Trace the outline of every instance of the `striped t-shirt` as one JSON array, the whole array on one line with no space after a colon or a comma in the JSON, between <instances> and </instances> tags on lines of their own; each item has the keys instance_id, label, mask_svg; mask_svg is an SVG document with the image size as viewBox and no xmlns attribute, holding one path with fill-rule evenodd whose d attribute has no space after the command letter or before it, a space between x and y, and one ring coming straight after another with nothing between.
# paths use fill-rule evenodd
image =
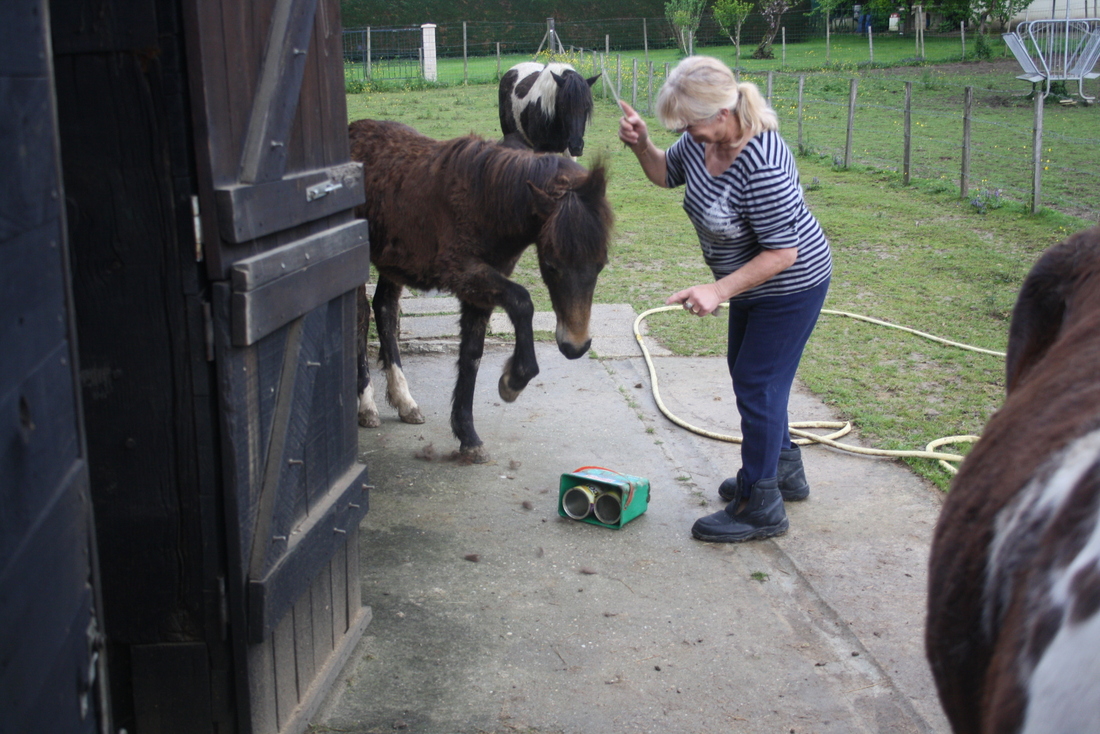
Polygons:
<instances>
[{"instance_id":1,"label":"striped t-shirt","mask_svg":"<svg viewBox=\"0 0 1100 734\"><path fill-rule=\"evenodd\" d=\"M793 156L777 131L764 131L751 139L727 170L715 178L706 170L704 159L704 145L696 142L686 133L666 151L667 183L671 188L686 184L683 205L698 234L705 261L717 280L740 268L764 249L798 248L797 262L764 283L736 296L733 300L793 293L813 288L828 278L832 268L829 246L820 225L805 205Z\"/></svg>"}]
</instances>

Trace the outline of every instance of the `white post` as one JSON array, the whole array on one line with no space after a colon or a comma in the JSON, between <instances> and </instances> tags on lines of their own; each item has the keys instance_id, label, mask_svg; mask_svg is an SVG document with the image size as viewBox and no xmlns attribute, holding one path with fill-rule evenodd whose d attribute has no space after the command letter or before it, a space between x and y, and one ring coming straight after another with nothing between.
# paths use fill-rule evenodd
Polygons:
<instances>
[{"instance_id":1,"label":"white post","mask_svg":"<svg viewBox=\"0 0 1100 734\"><path fill-rule=\"evenodd\" d=\"M873 36L872 29L870 25L868 25L867 32L868 36L869 52L869 62L873 64L874 61L873 56Z\"/></svg>"},{"instance_id":2,"label":"white post","mask_svg":"<svg viewBox=\"0 0 1100 734\"><path fill-rule=\"evenodd\" d=\"M781 63L785 66L786 51L785 30L785 26L781 28L782 54Z\"/></svg>"},{"instance_id":3,"label":"white post","mask_svg":"<svg viewBox=\"0 0 1100 734\"><path fill-rule=\"evenodd\" d=\"M438 81L437 62L436 31L436 24L422 24L423 67L425 80L434 82Z\"/></svg>"}]
</instances>

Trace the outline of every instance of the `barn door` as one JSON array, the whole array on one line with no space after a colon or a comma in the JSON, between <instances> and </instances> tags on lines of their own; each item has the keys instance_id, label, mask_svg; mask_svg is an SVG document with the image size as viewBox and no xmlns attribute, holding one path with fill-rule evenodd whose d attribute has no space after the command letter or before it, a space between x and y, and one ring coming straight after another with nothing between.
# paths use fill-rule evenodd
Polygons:
<instances>
[{"instance_id":1,"label":"barn door","mask_svg":"<svg viewBox=\"0 0 1100 734\"><path fill-rule=\"evenodd\" d=\"M44 3L30 2L0 7L0 173L0 623L0 731L92 734L109 729L102 684L104 671L88 470L76 376L74 331L53 84L53 72Z\"/></svg>"},{"instance_id":2,"label":"barn door","mask_svg":"<svg viewBox=\"0 0 1100 734\"><path fill-rule=\"evenodd\" d=\"M223 438L230 565L230 614L239 669L237 687L243 732L294 732L304 729L370 618L360 599L357 556L358 526L368 506L367 469L358 463L355 391L355 290L368 279L369 257L366 223L353 217L352 208L363 200L361 167L349 159L338 0L257 0L244 4L197 0L187 5L188 60L200 185L197 205L208 272L215 285L211 310Z\"/></svg>"}]
</instances>

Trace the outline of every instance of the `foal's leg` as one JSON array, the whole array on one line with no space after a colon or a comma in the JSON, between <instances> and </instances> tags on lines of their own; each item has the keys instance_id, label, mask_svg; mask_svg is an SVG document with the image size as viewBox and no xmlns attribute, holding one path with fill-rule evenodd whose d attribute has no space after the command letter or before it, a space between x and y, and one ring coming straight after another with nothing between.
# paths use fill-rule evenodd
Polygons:
<instances>
[{"instance_id":1,"label":"foal's leg","mask_svg":"<svg viewBox=\"0 0 1100 734\"><path fill-rule=\"evenodd\" d=\"M476 379L483 351L486 332L491 310L476 307L464 302L461 305L460 328L461 337L457 367L457 378L452 397L451 426L454 434L460 441L460 454L476 463L484 463L490 459L474 427L472 409Z\"/></svg>"},{"instance_id":2,"label":"foal's leg","mask_svg":"<svg viewBox=\"0 0 1100 734\"><path fill-rule=\"evenodd\" d=\"M399 417L404 423L419 424L424 422L424 418L408 389L407 381L402 370L398 344L399 322L399 301L403 287L380 275L373 301L374 312L379 336L379 357L387 377L387 402L398 410Z\"/></svg>"},{"instance_id":3,"label":"foal's leg","mask_svg":"<svg viewBox=\"0 0 1100 734\"><path fill-rule=\"evenodd\" d=\"M528 291L523 287L504 278L506 284L503 290L501 303L513 325L515 333L515 343L513 354L506 362L498 384L498 393L503 400L510 402L515 401L526 386L539 372L534 346L532 321L534 313L534 307Z\"/></svg>"},{"instance_id":4,"label":"foal's leg","mask_svg":"<svg viewBox=\"0 0 1100 734\"><path fill-rule=\"evenodd\" d=\"M373 385L370 380L368 346L368 335L370 319L370 304L366 295L366 286L357 289L357 333L356 338L357 352L358 421L360 426L367 427L376 427L380 425L380 419L374 397Z\"/></svg>"}]
</instances>

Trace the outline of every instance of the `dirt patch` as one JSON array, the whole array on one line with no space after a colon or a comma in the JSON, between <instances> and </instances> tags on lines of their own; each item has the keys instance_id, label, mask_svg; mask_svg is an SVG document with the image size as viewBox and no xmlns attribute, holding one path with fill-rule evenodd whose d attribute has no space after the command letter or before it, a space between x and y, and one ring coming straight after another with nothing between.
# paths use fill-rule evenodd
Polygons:
<instances>
[{"instance_id":1,"label":"dirt patch","mask_svg":"<svg viewBox=\"0 0 1100 734\"><path fill-rule=\"evenodd\" d=\"M1021 73L1018 64L1014 59L999 59L990 61L949 63L930 66L914 66L892 67L879 70L875 72L887 76L918 76L929 69L933 69L936 75L950 77L974 76L983 74L994 75L1011 74Z\"/></svg>"}]
</instances>

